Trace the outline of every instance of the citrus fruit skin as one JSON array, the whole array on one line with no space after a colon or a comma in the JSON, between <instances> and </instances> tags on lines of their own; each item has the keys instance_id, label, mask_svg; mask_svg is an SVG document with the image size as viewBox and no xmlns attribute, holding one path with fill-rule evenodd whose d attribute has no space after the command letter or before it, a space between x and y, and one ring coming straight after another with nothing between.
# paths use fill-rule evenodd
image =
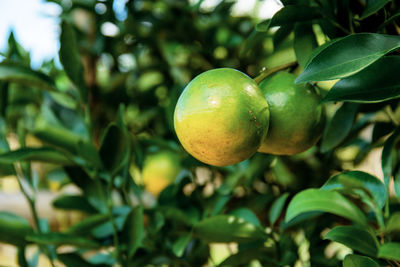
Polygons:
<instances>
[{"instance_id":1,"label":"citrus fruit skin","mask_svg":"<svg viewBox=\"0 0 400 267\"><path fill-rule=\"evenodd\" d=\"M220 68L207 71L194 78L186 87L179 98L174 112L174 126L178 137L185 150L202 162L216 166L225 166L237 163L246 159L253 155L257 150L265 136L268 129L269 117L268 103L258 86L250 77L240 71L228 68Z\"/></svg>"},{"instance_id":2,"label":"citrus fruit skin","mask_svg":"<svg viewBox=\"0 0 400 267\"><path fill-rule=\"evenodd\" d=\"M175 179L179 172L181 168L180 164L180 160L177 154L171 151L166 150L164 151L160 151L156 153L148 155L145 160L143 167L142 176L143 181L146 190L156 196Z\"/></svg>"},{"instance_id":3,"label":"citrus fruit skin","mask_svg":"<svg viewBox=\"0 0 400 267\"><path fill-rule=\"evenodd\" d=\"M322 105L319 105L320 97L316 92L314 87L308 84L302 84L298 85L294 84L296 76L290 73L285 72L281 72L261 82L260 87L266 98L270 109L270 127L267 135L260 147L258 151L260 152L278 155L293 155L304 151L316 144L321 137L325 121L325 113Z\"/></svg>"}]
</instances>

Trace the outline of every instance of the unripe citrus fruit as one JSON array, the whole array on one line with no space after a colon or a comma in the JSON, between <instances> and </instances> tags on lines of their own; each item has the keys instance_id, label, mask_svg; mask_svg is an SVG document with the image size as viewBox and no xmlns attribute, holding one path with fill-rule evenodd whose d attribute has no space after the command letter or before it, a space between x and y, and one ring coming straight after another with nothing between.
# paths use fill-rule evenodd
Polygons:
<instances>
[{"instance_id":1,"label":"unripe citrus fruit","mask_svg":"<svg viewBox=\"0 0 400 267\"><path fill-rule=\"evenodd\" d=\"M225 166L237 163L246 159L253 155L257 150L265 136L268 129L269 117L268 103L258 86L250 77L239 71L228 68L221 68L204 72L191 81L180 96L175 109L174 126L178 137L185 150L202 162L216 166Z\"/></svg>"},{"instance_id":2,"label":"unripe citrus fruit","mask_svg":"<svg viewBox=\"0 0 400 267\"><path fill-rule=\"evenodd\" d=\"M302 84L298 85L294 84L296 76L290 73L281 72L261 82L260 87L266 98L270 109L270 127L267 135L259 149L259 152L281 155L293 155L304 151L316 144L322 133L325 121L325 114L323 108L319 103L320 97L313 86L308 84Z\"/></svg>"},{"instance_id":3,"label":"unripe citrus fruit","mask_svg":"<svg viewBox=\"0 0 400 267\"><path fill-rule=\"evenodd\" d=\"M145 160L143 167L142 177L146 190L156 196L167 186L175 179L179 172L181 167L180 166L179 159L178 155L171 151L165 150L152 154L148 155Z\"/></svg>"}]
</instances>

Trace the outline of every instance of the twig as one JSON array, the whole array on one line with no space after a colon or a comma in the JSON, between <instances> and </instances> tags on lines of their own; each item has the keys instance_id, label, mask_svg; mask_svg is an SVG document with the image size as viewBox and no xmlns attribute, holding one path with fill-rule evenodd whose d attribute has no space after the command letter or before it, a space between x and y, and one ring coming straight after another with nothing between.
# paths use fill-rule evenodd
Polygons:
<instances>
[{"instance_id":1,"label":"twig","mask_svg":"<svg viewBox=\"0 0 400 267\"><path fill-rule=\"evenodd\" d=\"M289 62L291 63L284 64L270 69L266 69L262 71L260 75L259 75L253 79L257 84L261 83L265 78L272 74L281 70L283 70L297 65L299 63L295 62Z\"/></svg>"},{"instance_id":2,"label":"twig","mask_svg":"<svg viewBox=\"0 0 400 267\"><path fill-rule=\"evenodd\" d=\"M110 221L112 225L113 233L113 240L117 256L117 259L121 266L124 266L123 262L124 263L121 250L120 249L120 245L118 235L118 231L116 223L114 218L113 211L113 202L112 197L109 197L107 201L107 211ZM104 192L103 188L101 184L100 177L96 174L95 180L102 193L104 200ZM110 177L107 190L111 196L112 193L113 183L113 178L115 177Z\"/></svg>"},{"instance_id":3,"label":"twig","mask_svg":"<svg viewBox=\"0 0 400 267\"><path fill-rule=\"evenodd\" d=\"M116 250L118 261L121 265L122 267L123 265L123 259L122 254L120 248L119 242L118 233L117 227L115 222L112 210L112 204L110 201L111 204L106 205L108 206L108 214L112 225L113 231L113 237L114 245Z\"/></svg>"},{"instance_id":4,"label":"twig","mask_svg":"<svg viewBox=\"0 0 400 267\"><path fill-rule=\"evenodd\" d=\"M26 187L23 183L24 177L25 176L20 166L16 164L14 164L14 168L16 173L16 178L20 187L21 191L25 197L29 204L30 209L32 214L33 220L35 224L35 227L38 233L42 233L40 226L39 217L37 213L35 205L36 201L34 194L33 192L32 195L29 194ZM43 248L44 252L48 258L50 263L52 267L56 267L55 266L53 261L49 250L48 247L44 246Z\"/></svg>"}]
</instances>

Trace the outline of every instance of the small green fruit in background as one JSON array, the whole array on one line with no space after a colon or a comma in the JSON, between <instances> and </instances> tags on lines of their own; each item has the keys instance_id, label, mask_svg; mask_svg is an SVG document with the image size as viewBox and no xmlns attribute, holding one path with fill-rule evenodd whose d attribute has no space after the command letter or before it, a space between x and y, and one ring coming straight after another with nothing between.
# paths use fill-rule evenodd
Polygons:
<instances>
[{"instance_id":1,"label":"small green fruit in background","mask_svg":"<svg viewBox=\"0 0 400 267\"><path fill-rule=\"evenodd\" d=\"M146 158L143 166L142 177L145 189L151 193L156 196L175 179L181 169L179 156L175 153L167 150L163 150L153 154L149 154Z\"/></svg>"}]
</instances>

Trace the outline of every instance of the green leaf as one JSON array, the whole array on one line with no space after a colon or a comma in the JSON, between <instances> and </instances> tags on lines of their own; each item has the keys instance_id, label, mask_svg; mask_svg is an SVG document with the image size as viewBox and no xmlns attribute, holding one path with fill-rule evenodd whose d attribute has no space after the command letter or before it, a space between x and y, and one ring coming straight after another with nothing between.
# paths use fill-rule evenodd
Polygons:
<instances>
[{"instance_id":1,"label":"green leaf","mask_svg":"<svg viewBox=\"0 0 400 267\"><path fill-rule=\"evenodd\" d=\"M14 35L13 30L11 30L11 31L8 38L8 50L6 54L4 55L9 59L14 60L19 62L23 62L24 64L29 65L30 63L30 56L28 52L17 42Z\"/></svg>"},{"instance_id":2,"label":"green leaf","mask_svg":"<svg viewBox=\"0 0 400 267\"><path fill-rule=\"evenodd\" d=\"M6 137L6 124L2 117L0 115L0 153L8 152L10 148ZM15 170L13 165L11 164L4 164L0 162L0 177L5 177L9 175L13 175L15 174ZM1 159L1 155L0 157Z\"/></svg>"},{"instance_id":3,"label":"green leaf","mask_svg":"<svg viewBox=\"0 0 400 267\"><path fill-rule=\"evenodd\" d=\"M99 252L89 258L88 261L96 266L102 266L102 265L106 266L113 266L116 264L116 260L113 256L112 254L105 252ZM103 264L101 265L99 264Z\"/></svg>"},{"instance_id":4,"label":"green leaf","mask_svg":"<svg viewBox=\"0 0 400 267\"><path fill-rule=\"evenodd\" d=\"M343 263L343 267L379 267L380 265L370 258L365 256L349 254L349 255L346 256Z\"/></svg>"},{"instance_id":5,"label":"green leaf","mask_svg":"<svg viewBox=\"0 0 400 267\"><path fill-rule=\"evenodd\" d=\"M240 266L245 265L255 259L261 260L262 259L266 260L271 261L271 257L275 256L275 252L270 249L266 248L258 248L256 249L247 249L241 250L237 253L230 256L217 266L219 267L238 266Z\"/></svg>"},{"instance_id":6,"label":"green leaf","mask_svg":"<svg viewBox=\"0 0 400 267\"><path fill-rule=\"evenodd\" d=\"M376 122L373 127L372 138L372 143L375 143L385 136L394 131L395 127L392 122Z\"/></svg>"},{"instance_id":7,"label":"green leaf","mask_svg":"<svg viewBox=\"0 0 400 267\"><path fill-rule=\"evenodd\" d=\"M191 226L196 222L196 218L191 217L182 210L172 206L163 206L159 205L158 207L160 212L168 219L172 221L177 222L183 224L187 226Z\"/></svg>"},{"instance_id":8,"label":"green leaf","mask_svg":"<svg viewBox=\"0 0 400 267\"><path fill-rule=\"evenodd\" d=\"M95 213L96 211L87 200L84 196L76 195L61 195L54 200L52 204L55 208L67 210L76 210L83 211L89 213Z\"/></svg>"},{"instance_id":9,"label":"green leaf","mask_svg":"<svg viewBox=\"0 0 400 267\"><path fill-rule=\"evenodd\" d=\"M127 219L130 214L132 209L130 207L126 206L125 206L114 207L113 212L115 225L118 232L122 232L125 233L124 226L128 224ZM114 228L112 223L110 220L98 226L93 228L91 232L97 239L102 239L112 237L114 230ZM129 237L128 236L124 236L122 240L126 242L127 241Z\"/></svg>"},{"instance_id":10,"label":"green leaf","mask_svg":"<svg viewBox=\"0 0 400 267\"><path fill-rule=\"evenodd\" d=\"M220 187L218 188L218 192L222 195L229 195L232 191L243 178L244 175L242 171L237 171L231 173L225 177L224 181Z\"/></svg>"},{"instance_id":11,"label":"green leaf","mask_svg":"<svg viewBox=\"0 0 400 267\"><path fill-rule=\"evenodd\" d=\"M383 28L392 22L400 16L400 10L398 10L398 11L384 21L377 29L379 30Z\"/></svg>"},{"instance_id":12,"label":"green leaf","mask_svg":"<svg viewBox=\"0 0 400 267\"><path fill-rule=\"evenodd\" d=\"M185 234L177 239L174 243L172 249L173 253L178 257L182 257L188 244L191 240L192 239L192 235L190 234Z\"/></svg>"},{"instance_id":13,"label":"green leaf","mask_svg":"<svg viewBox=\"0 0 400 267\"><path fill-rule=\"evenodd\" d=\"M229 212L230 215L233 215L239 218L241 218L257 226L260 226L261 228L261 224L256 214L251 210L247 208L237 208L239 209L235 209Z\"/></svg>"},{"instance_id":14,"label":"green leaf","mask_svg":"<svg viewBox=\"0 0 400 267\"><path fill-rule=\"evenodd\" d=\"M99 212L106 213L107 208L107 204L105 199L104 192L106 192L103 184L99 177L95 178L100 180L91 179L87 174L82 168L74 166L66 166L64 168L69 177L72 182L82 189L85 193L84 195L87 199L91 206L95 207Z\"/></svg>"},{"instance_id":15,"label":"green leaf","mask_svg":"<svg viewBox=\"0 0 400 267\"><path fill-rule=\"evenodd\" d=\"M313 211L319 211L328 212L348 219L362 225L368 225L367 219L360 209L355 205L339 193L334 191L327 191L315 189L307 189L297 194L291 201L287 209L285 221L288 222L297 216L303 213Z\"/></svg>"},{"instance_id":16,"label":"green leaf","mask_svg":"<svg viewBox=\"0 0 400 267\"><path fill-rule=\"evenodd\" d=\"M0 164L0 180L3 177L8 177L6 176L14 175L15 173L15 171L13 165L7 164Z\"/></svg>"},{"instance_id":17,"label":"green leaf","mask_svg":"<svg viewBox=\"0 0 400 267\"><path fill-rule=\"evenodd\" d=\"M382 153L381 162L382 169L384 177L384 181L387 191L389 191L389 183L391 178L393 174L393 163L394 165L393 158L393 151L395 148L396 143L399 141L400 137L400 127L398 127L389 138L385 141Z\"/></svg>"},{"instance_id":18,"label":"green leaf","mask_svg":"<svg viewBox=\"0 0 400 267\"><path fill-rule=\"evenodd\" d=\"M35 71L27 67L15 64L9 63L0 63L0 80L12 82L24 85L28 87L33 87L37 88L52 91L56 91L54 81L50 77L45 74L38 71Z\"/></svg>"},{"instance_id":19,"label":"green leaf","mask_svg":"<svg viewBox=\"0 0 400 267\"><path fill-rule=\"evenodd\" d=\"M289 195L289 193L284 193L275 200L271 206L269 213L269 220L271 225L274 225L277 220L281 214L287 199Z\"/></svg>"},{"instance_id":20,"label":"green leaf","mask_svg":"<svg viewBox=\"0 0 400 267\"><path fill-rule=\"evenodd\" d=\"M256 45L260 43L267 37L267 33L270 27L279 26L285 26L292 27L293 24L297 22L310 21L317 18L321 17L317 8L311 7L304 5L290 5L284 7L275 14L272 19L268 19L256 25L255 29L246 40L240 50L240 57L244 56Z\"/></svg>"},{"instance_id":21,"label":"green leaf","mask_svg":"<svg viewBox=\"0 0 400 267\"><path fill-rule=\"evenodd\" d=\"M377 206L381 208L383 207L386 201L387 196L385 187L383 183L376 177L367 173L360 171L346 171L348 172L343 172L330 178L321 188L323 190L330 190L351 189L355 189L360 188L366 190L368 194L372 197Z\"/></svg>"},{"instance_id":22,"label":"green leaf","mask_svg":"<svg viewBox=\"0 0 400 267\"><path fill-rule=\"evenodd\" d=\"M145 236L145 232L143 222L143 206L137 206L131 211L126 220L124 228L124 238L127 245L128 251L128 258L132 258L136 251L142 244L143 240Z\"/></svg>"},{"instance_id":23,"label":"green leaf","mask_svg":"<svg viewBox=\"0 0 400 267\"><path fill-rule=\"evenodd\" d=\"M60 60L62 64L67 75L74 84L78 89L84 102L88 101L87 100L87 89L83 75L84 71L81 59L79 52L78 45L75 33L73 28L70 24L63 20L61 24L60 47L59 54Z\"/></svg>"},{"instance_id":24,"label":"green leaf","mask_svg":"<svg viewBox=\"0 0 400 267\"><path fill-rule=\"evenodd\" d=\"M287 229L295 225L306 221L315 219L323 214L323 212L319 211L312 211L310 212L302 213L291 220L289 221L282 221L280 225L280 228L283 230Z\"/></svg>"},{"instance_id":25,"label":"green leaf","mask_svg":"<svg viewBox=\"0 0 400 267\"><path fill-rule=\"evenodd\" d=\"M241 218L231 215L218 215L203 220L196 224L193 229L193 234L207 242L251 242L255 241L266 240L267 236L263 229L254 225L254 224L248 222Z\"/></svg>"},{"instance_id":26,"label":"green leaf","mask_svg":"<svg viewBox=\"0 0 400 267\"><path fill-rule=\"evenodd\" d=\"M6 137L7 133L7 127L6 123L2 117L0 117L0 152L5 152L10 150L10 148Z\"/></svg>"},{"instance_id":27,"label":"green leaf","mask_svg":"<svg viewBox=\"0 0 400 267\"><path fill-rule=\"evenodd\" d=\"M64 127L47 122L43 117L38 117L35 122L35 126L32 130L33 135L40 139L44 142L67 150L72 153L76 153L77 148L81 142L87 141L81 136L75 133Z\"/></svg>"},{"instance_id":28,"label":"green leaf","mask_svg":"<svg viewBox=\"0 0 400 267\"><path fill-rule=\"evenodd\" d=\"M58 104L69 109L73 110L77 110L78 106L78 104L77 99L76 99L72 96L68 94L60 92L50 92L50 94L53 100Z\"/></svg>"},{"instance_id":29,"label":"green leaf","mask_svg":"<svg viewBox=\"0 0 400 267\"><path fill-rule=\"evenodd\" d=\"M67 165L71 164L71 161L67 158L60 152L52 148L37 148L27 147L16 150L10 151L6 153L0 154L0 163L11 164L20 161L39 161L58 164Z\"/></svg>"},{"instance_id":30,"label":"green leaf","mask_svg":"<svg viewBox=\"0 0 400 267\"><path fill-rule=\"evenodd\" d=\"M91 234L97 239L103 239L112 238L114 230L113 225L111 222L112 221L109 221L92 229ZM126 217L121 216L119 217L114 218L117 229L119 232L122 228L124 223L125 223Z\"/></svg>"},{"instance_id":31,"label":"green leaf","mask_svg":"<svg viewBox=\"0 0 400 267\"><path fill-rule=\"evenodd\" d=\"M289 25L284 25L282 26L274 33L273 40L274 51L276 51L278 47L290 34L293 30L293 25L287 24Z\"/></svg>"},{"instance_id":32,"label":"green leaf","mask_svg":"<svg viewBox=\"0 0 400 267\"><path fill-rule=\"evenodd\" d=\"M324 239L328 239L342 244L354 250L362 253L369 256L376 256L378 249L378 242L374 236L373 236L367 231L361 228L353 226L337 226L331 230L325 235Z\"/></svg>"},{"instance_id":33,"label":"green leaf","mask_svg":"<svg viewBox=\"0 0 400 267\"><path fill-rule=\"evenodd\" d=\"M400 166L398 163L396 167L397 169L397 170L394 175L393 180L393 185L395 193L397 197L400 197L400 171L399 166Z\"/></svg>"},{"instance_id":34,"label":"green leaf","mask_svg":"<svg viewBox=\"0 0 400 267\"><path fill-rule=\"evenodd\" d=\"M213 216L222 213L222 211L225 207L226 205L232 197L232 195L228 194L222 194L218 193L214 195L212 203L209 208L212 210L209 212L210 216Z\"/></svg>"},{"instance_id":35,"label":"green leaf","mask_svg":"<svg viewBox=\"0 0 400 267\"><path fill-rule=\"evenodd\" d=\"M7 82L0 82L0 116L5 118L6 116L6 112L8 104L9 99L8 101L10 90L10 84Z\"/></svg>"},{"instance_id":36,"label":"green leaf","mask_svg":"<svg viewBox=\"0 0 400 267\"><path fill-rule=\"evenodd\" d=\"M313 29L311 24L302 23L296 25L294 29L294 44L293 44L297 60L301 67L305 67L313 50L318 46Z\"/></svg>"},{"instance_id":37,"label":"green leaf","mask_svg":"<svg viewBox=\"0 0 400 267\"><path fill-rule=\"evenodd\" d=\"M109 219L109 215L107 214L97 214L92 216L88 217L81 221L69 227L67 231L69 234L80 235L90 234L90 232L93 228L102 224L108 221Z\"/></svg>"},{"instance_id":38,"label":"green leaf","mask_svg":"<svg viewBox=\"0 0 400 267\"><path fill-rule=\"evenodd\" d=\"M296 183L296 177L295 175L281 158L277 157L272 168L272 171L276 178L276 182L284 187L289 187L294 186L292 185Z\"/></svg>"},{"instance_id":39,"label":"green leaf","mask_svg":"<svg viewBox=\"0 0 400 267\"><path fill-rule=\"evenodd\" d=\"M335 101L367 102L379 102L400 97L400 79L398 78L396 70L400 67L400 56L388 56L380 59L378 61L352 76L342 79L336 83L322 100L322 102Z\"/></svg>"},{"instance_id":40,"label":"green leaf","mask_svg":"<svg viewBox=\"0 0 400 267\"><path fill-rule=\"evenodd\" d=\"M387 3L391 2L391 0L368 0L367 3L366 7L363 12L360 18L360 19L364 19L377 12L384 7Z\"/></svg>"},{"instance_id":41,"label":"green leaf","mask_svg":"<svg viewBox=\"0 0 400 267\"><path fill-rule=\"evenodd\" d=\"M261 22L256 25L255 30L258 32L267 32L269 29L270 23L270 19L266 19L268 20L265 20Z\"/></svg>"},{"instance_id":42,"label":"green leaf","mask_svg":"<svg viewBox=\"0 0 400 267\"><path fill-rule=\"evenodd\" d=\"M107 128L101 143L100 152L100 156L103 163L107 170L108 170L112 173L114 173L121 169L129 161L130 145L129 138L126 132L120 128L116 123L111 123Z\"/></svg>"},{"instance_id":43,"label":"green leaf","mask_svg":"<svg viewBox=\"0 0 400 267\"><path fill-rule=\"evenodd\" d=\"M312 7L305 5L287 5L281 9L273 16L271 20L270 27L276 26L287 25L293 24L297 22L311 21L311 20L320 18L321 16L318 8Z\"/></svg>"},{"instance_id":44,"label":"green leaf","mask_svg":"<svg viewBox=\"0 0 400 267\"><path fill-rule=\"evenodd\" d=\"M28 221L24 218L8 212L0 211L0 242L11 244L20 247L25 246L27 243L25 237L33 232L33 231Z\"/></svg>"},{"instance_id":45,"label":"green leaf","mask_svg":"<svg viewBox=\"0 0 400 267\"><path fill-rule=\"evenodd\" d=\"M384 230L388 233L400 233L400 212L396 212L391 215L386 225L386 230Z\"/></svg>"},{"instance_id":46,"label":"green leaf","mask_svg":"<svg viewBox=\"0 0 400 267\"><path fill-rule=\"evenodd\" d=\"M400 243L396 242L391 242L384 244L379 248L378 255L379 258L382 258L390 260L400 261Z\"/></svg>"},{"instance_id":47,"label":"green leaf","mask_svg":"<svg viewBox=\"0 0 400 267\"><path fill-rule=\"evenodd\" d=\"M252 48L263 41L267 36L267 31L269 27L270 20L266 20L258 24L254 30L253 30L249 36L243 43L243 44L240 49L239 53L239 57L243 57L247 55L251 50Z\"/></svg>"},{"instance_id":48,"label":"green leaf","mask_svg":"<svg viewBox=\"0 0 400 267\"><path fill-rule=\"evenodd\" d=\"M313 52L310 60L304 70L297 78L295 82L299 83L315 81L321 81L337 79L347 77L356 73L365 68L386 54L400 47L400 36L393 36L381 34L369 33L351 34L341 39L334 40Z\"/></svg>"},{"instance_id":49,"label":"green leaf","mask_svg":"<svg viewBox=\"0 0 400 267\"><path fill-rule=\"evenodd\" d=\"M82 248L97 248L101 246L98 243L88 239L82 237L76 236L70 234L62 233L51 232L49 233L38 233L29 235L26 239L37 244L44 245L56 245L54 246L69 245L74 246Z\"/></svg>"},{"instance_id":50,"label":"green leaf","mask_svg":"<svg viewBox=\"0 0 400 267\"><path fill-rule=\"evenodd\" d=\"M334 115L328 123L324 130L322 138L321 148L321 152L324 153L330 151L341 143L347 136L349 134L355 119L359 105L350 103L343 103L343 105L336 111Z\"/></svg>"},{"instance_id":51,"label":"green leaf","mask_svg":"<svg viewBox=\"0 0 400 267\"><path fill-rule=\"evenodd\" d=\"M102 264L93 264L89 262L82 258L79 254L75 253L63 253L57 255L58 260L59 260L67 266L71 266L88 267L105 267L110 265Z\"/></svg>"},{"instance_id":52,"label":"green leaf","mask_svg":"<svg viewBox=\"0 0 400 267\"><path fill-rule=\"evenodd\" d=\"M95 168L100 169L104 168L103 167L102 161L99 153L93 144L89 142L86 142L82 140L78 140L76 148L76 154L83 158L84 159Z\"/></svg>"}]
</instances>

